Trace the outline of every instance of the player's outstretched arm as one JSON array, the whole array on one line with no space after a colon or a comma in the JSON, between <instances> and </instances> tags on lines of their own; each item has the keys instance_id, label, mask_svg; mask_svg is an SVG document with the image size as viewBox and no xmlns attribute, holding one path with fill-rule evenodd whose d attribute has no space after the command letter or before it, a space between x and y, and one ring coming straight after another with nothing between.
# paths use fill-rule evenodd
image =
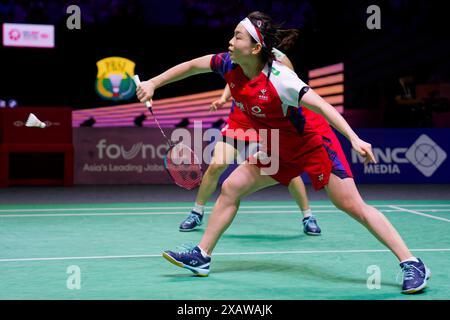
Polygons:
<instances>
[{"instance_id":1,"label":"player's outstretched arm","mask_svg":"<svg viewBox=\"0 0 450 320\"><path fill-rule=\"evenodd\" d=\"M228 83L225 87L221 97L221 99L225 101L225 102L229 100L230 99L232 95L231 96L231 91L229 86Z\"/></svg>"},{"instance_id":2,"label":"player's outstretched arm","mask_svg":"<svg viewBox=\"0 0 450 320\"><path fill-rule=\"evenodd\" d=\"M213 101L210 107L210 111L217 111L217 109L223 107L223 106L231 97L231 93L228 83L225 87L223 92L220 98L216 100Z\"/></svg>"},{"instance_id":3,"label":"player's outstretched arm","mask_svg":"<svg viewBox=\"0 0 450 320\"><path fill-rule=\"evenodd\" d=\"M151 100L153 96L156 89L172 82L178 81L196 74L211 72L210 62L213 55L205 55L205 56L194 59L177 65L171 68L159 75L146 81L141 82L136 90L136 94L139 100L143 103L146 101Z\"/></svg>"},{"instance_id":4,"label":"player's outstretched arm","mask_svg":"<svg viewBox=\"0 0 450 320\"><path fill-rule=\"evenodd\" d=\"M352 146L358 153L366 158L366 163L372 162L376 163L372 150L372 148L370 144L360 139L343 117L339 113L337 110L310 88L302 97L300 103L315 112L323 115L328 122L341 133L351 142Z\"/></svg>"}]
</instances>

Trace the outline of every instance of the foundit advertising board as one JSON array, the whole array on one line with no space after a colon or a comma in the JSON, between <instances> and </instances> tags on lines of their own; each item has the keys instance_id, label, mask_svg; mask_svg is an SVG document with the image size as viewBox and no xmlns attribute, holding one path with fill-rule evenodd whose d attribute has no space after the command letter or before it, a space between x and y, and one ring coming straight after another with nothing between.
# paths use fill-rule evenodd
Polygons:
<instances>
[{"instance_id":1,"label":"foundit advertising board","mask_svg":"<svg viewBox=\"0 0 450 320\"><path fill-rule=\"evenodd\" d=\"M75 155L74 160L74 183L95 185L107 184L174 184L163 165L164 157L168 149L168 144L158 128L137 128L127 127L125 128L73 128L73 134ZM181 128L172 135L173 129L165 129L166 134L170 137L179 139L183 138L183 142L196 141L190 147L195 151L199 159L204 159L203 154L209 154L209 160L212 153L213 145L206 146L207 142L202 142L202 131L198 132L199 138L195 139L194 129L187 129ZM220 135L220 131L216 130L217 135ZM203 165L203 171L207 168Z\"/></svg>"}]
</instances>

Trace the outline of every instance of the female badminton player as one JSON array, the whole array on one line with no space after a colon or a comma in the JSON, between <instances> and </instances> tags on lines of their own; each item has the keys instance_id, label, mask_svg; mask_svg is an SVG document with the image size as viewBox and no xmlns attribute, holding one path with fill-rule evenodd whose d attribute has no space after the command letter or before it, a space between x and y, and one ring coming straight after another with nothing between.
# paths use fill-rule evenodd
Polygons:
<instances>
[{"instance_id":1,"label":"female badminton player","mask_svg":"<svg viewBox=\"0 0 450 320\"><path fill-rule=\"evenodd\" d=\"M329 104L310 88L291 70L274 59L271 50L279 44L280 38L279 27L273 23L270 17L260 12L253 12L236 26L233 37L229 42L229 52L205 56L180 64L141 84L137 89L137 96L142 103L153 97L155 89L167 84L199 73L214 72L221 74L230 86L232 95L237 103L239 102L255 129L279 129L279 154L272 155L268 146L265 157L261 157L257 154L239 166L224 182L219 196L213 208L205 231L199 245L182 252L164 251L163 255L166 259L177 266L187 268L199 276L207 276L210 271L211 254L220 237L229 226L237 213L241 198L263 188L279 183L288 186L291 180L303 172L307 172L316 190L324 188L334 205L362 224L399 259L403 275L402 293L420 292L426 286L430 271L421 260L413 256L396 230L382 213L363 201L351 176L342 166L343 156L334 144L321 136L310 111L320 114L350 141L353 149L366 159L366 163L376 162L370 144L360 139L340 114ZM279 156L279 171L270 175L265 174L266 166L257 159L269 158ZM266 89L267 100L259 99L259 91Z\"/></svg>"},{"instance_id":2,"label":"female badminton player","mask_svg":"<svg viewBox=\"0 0 450 320\"><path fill-rule=\"evenodd\" d=\"M221 132L224 140L215 143L213 158L204 175L196 197L195 204L187 218L182 221L179 228L180 231L185 232L191 231L202 225L202 221L204 213L204 207L207 201L217 188L219 178L236 157L237 153L246 150L238 150L238 146L246 146L249 150L253 149L248 144L258 142L258 136L244 112L237 108L233 100L230 113L226 125ZM295 177L289 184L288 188L290 193L295 200L301 211L303 216L302 222L303 226L303 232L308 235L316 236L321 234L321 230L315 217L310 209L305 187L301 177ZM211 111L214 111L221 107L228 101L231 96L230 88L227 83L221 97L217 100L212 102ZM297 36L296 30L286 30L286 36L280 46L285 50L292 46ZM274 47L272 51L276 59L293 70L293 66L290 60L284 53ZM237 142L242 140L244 143Z\"/></svg>"}]
</instances>

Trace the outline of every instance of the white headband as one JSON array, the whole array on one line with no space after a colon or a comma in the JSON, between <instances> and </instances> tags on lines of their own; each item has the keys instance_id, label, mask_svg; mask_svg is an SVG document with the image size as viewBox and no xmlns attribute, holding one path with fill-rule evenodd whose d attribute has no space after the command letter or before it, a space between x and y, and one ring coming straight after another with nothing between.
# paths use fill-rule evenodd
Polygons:
<instances>
[{"instance_id":1,"label":"white headband","mask_svg":"<svg viewBox=\"0 0 450 320\"><path fill-rule=\"evenodd\" d=\"M263 37L259 31L259 29L255 27L249 18L245 18L240 22L250 34L254 39L256 42L262 44L263 47L266 47Z\"/></svg>"}]
</instances>

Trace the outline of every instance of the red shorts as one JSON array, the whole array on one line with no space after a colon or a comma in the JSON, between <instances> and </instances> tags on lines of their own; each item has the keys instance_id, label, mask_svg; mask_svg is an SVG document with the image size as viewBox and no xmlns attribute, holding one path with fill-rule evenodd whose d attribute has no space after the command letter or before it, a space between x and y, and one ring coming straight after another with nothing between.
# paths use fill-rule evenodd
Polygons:
<instances>
[{"instance_id":1,"label":"red shorts","mask_svg":"<svg viewBox=\"0 0 450 320\"><path fill-rule=\"evenodd\" d=\"M353 176L346 158L338 139L331 128L322 131L321 134L323 141L322 145L318 145L306 153L301 154L290 161L280 161L278 171L274 174L270 176L283 185L288 186L292 179L297 177L304 172L307 173L315 190L319 190L323 188L328 184L331 172L341 178L353 178ZM266 167L271 165L264 165L252 156L248 158L260 168Z\"/></svg>"},{"instance_id":2,"label":"red shorts","mask_svg":"<svg viewBox=\"0 0 450 320\"><path fill-rule=\"evenodd\" d=\"M236 140L252 142L259 142L259 136L257 132L253 127L247 116L239 107L235 105L234 100L227 121L227 125L221 130L222 136L230 138Z\"/></svg>"},{"instance_id":3,"label":"red shorts","mask_svg":"<svg viewBox=\"0 0 450 320\"><path fill-rule=\"evenodd\" d=\"M259 136L256 130L250 127L247 127L241 124L230 119L228 119L227 124L224 128L221 129L221 133L223 137L224 136L237 140L254 142L258 142L259 140Z\"/></svg>"},{"instance_id":4,"label":"red shorts","mask_svg":"<svg viewBox=\"0 0 450 320\"><path fill-rule=\"evenodd\" d=\"M308 174L313 186L318 191L328 184L331 172L341 178L353 177L351 170L339 141L336 135L324 118L309 111L314 115L315 131L319 134L305 143L312 145L316 145L316 147L308 148L308 152L300 153L290 161L279 161L279 170L274 174L271 177L284 185L288 186L291 180L305 172ZM221 131L223 136L237 140L252 142L259 142L259 136L256 130L252 128L251 124L244 113L236 106L234 112L230 113L227 124ZM254 161L258 167L262 168L266 167L250 155L249 159Z\"/></svg>"}]
</instances>

